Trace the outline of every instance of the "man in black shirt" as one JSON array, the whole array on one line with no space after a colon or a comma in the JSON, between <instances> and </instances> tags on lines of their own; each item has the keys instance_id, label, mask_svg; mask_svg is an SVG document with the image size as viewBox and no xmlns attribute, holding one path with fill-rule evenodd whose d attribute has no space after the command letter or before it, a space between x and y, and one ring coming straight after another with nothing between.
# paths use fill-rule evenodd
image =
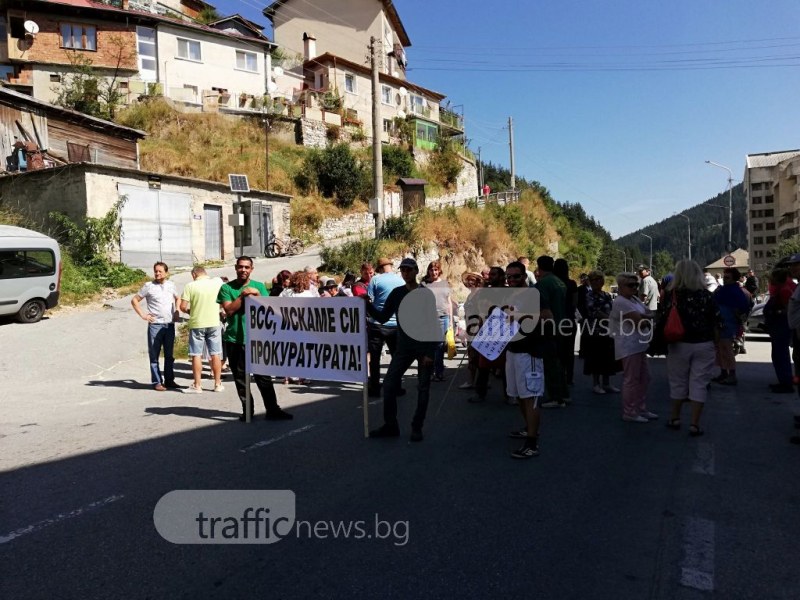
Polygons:
<instances>
[{"instance_id":1,"label":"man in black shirt","mask_svg":"<svg viewBox=\"0 0 800 600\"><path fill-rule=\"evenodd\" d=\"M439 331L435 297L429 289L419 287L416 278L419 271L416 261L405 257L398 268L405 284L392 290L388 296L382 310L377 310L371 303L367 303L367 314L380 323L385 323L396 313L398 326L397 345L383 382L384 412L384 425L370 432L370 438L398 437L400 433L397 418L397 398L403 375L416 359L418 366L418 394L417 407L412 422L411 441L423 441L422 429L429 401L431 376L433 371L433 360L437 341L427 341L424 334ZM409 304L401 307L404 300ZM412 292L414 297L406 299Z\"/></svg>"}]
</instances>

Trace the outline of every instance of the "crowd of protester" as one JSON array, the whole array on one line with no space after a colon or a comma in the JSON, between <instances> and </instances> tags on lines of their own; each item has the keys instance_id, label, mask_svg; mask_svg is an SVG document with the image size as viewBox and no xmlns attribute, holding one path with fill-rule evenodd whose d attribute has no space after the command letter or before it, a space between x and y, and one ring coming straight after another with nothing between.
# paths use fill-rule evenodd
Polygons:
<instances>
[{"instance_id":1,"label":"crowd of protester","mask_svg":"<svg viewBox=\"0 0 800 600\"><path fill-rule=\"evenodd\" d=\"M667 428L680 431L683 417L689 419L688 434L694 437L704 435L701 419L711 384L737 386L736 355L745 352L744 334L747 317L759 297L760 287L755 274L728 267L718 277L704 272L695 261L681 260L658 283L647 266L614 275L615 286L608 286L612 276L597 269L572 280L568 261L540 255L532 272L527 257L461 274L461 286L450 284L438 259L428 264L422 277L415 259L402 259L396 273L393 261L387 258L361 264L360 272L320 278L314 266L295 272L280 270L268 286L248 279L254 263L246 256L237 260L237 280L231 284L209 279L202 268L195 269L181 299L166 279L166 265L157 262L154 278L134 297L133 307L149 324L148 344L152 383L157 392L176 387L173 370L171 316L179 309L190 314L190 347L195 381L184 391L200 393L200 356L210 357L215 391L222 391L221 360L224 350L231 367L244 411L244 381L242 348L241 297L249 294L296 298L363 297L368 313L369 396L384 398L384 425L370 433L372 438L400 436L396 399L407 394L402 384L405 372L417 361L417 407L411 426L411 441L421 441L432 383L447 380L444 358L457 337L466 347L459 390L470 391L469 403L486 403L492 375L502 381L501 399L519 407L525 426L512 429L510 437L522 439L522 446L512 453L513 458L528 458L539 455L540 409L566 408L571 402L571 389L575 381L576 339L584 376L591 377L591 391L597 395L620 394L621 420L630 423L647 423L660 419L648 403L650 378L648 364L652 356L665 356L671 402ZM769 276L768 299L764 307L764 321L771 340L771 357L777 381L769 386L773 393L791 393L799 382L789 347L800 348L796 333L800 327L800 295L796 281L800 274L800 254L782 260ZM481 290L502 288L507 297L506 305L517 310L535 296L536 326L517 334L498 355L488 358L473 347L474 332L466 326L470 315L489 317L481 303ZM292 418L278 407L271 378L255 378L270 418ZM411 316L400 309L401 303L414 290L423 290L423 301ZM380 369L385 347L392 359L382 382ZM434 339L421 339L416 334L422 321ZM159 369L158 357L163 346L167 358L163 375ZM311 381L285 378L284 383L307 384ZM152 307L147 314L138 305L144 299ZM689 417L682 415L683 405L689 404ZM800 444L800 436L792 436L791 442ZM226 321L230 332L222 334Z\"/></svg>"}]
</instances>

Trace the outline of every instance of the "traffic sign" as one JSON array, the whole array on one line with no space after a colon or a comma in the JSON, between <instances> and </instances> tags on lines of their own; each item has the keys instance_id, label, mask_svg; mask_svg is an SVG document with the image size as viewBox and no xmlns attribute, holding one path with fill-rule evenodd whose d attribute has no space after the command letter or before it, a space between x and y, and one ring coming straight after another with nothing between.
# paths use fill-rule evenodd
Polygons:
<instances>
[{"instance_id":1,"label":"traffic sign","mask_svg":"<svg viewBox=\"0 0 800 600\"><path fill-rule=\"evenodd\" d=\"M728 255L723 258L723 264L727 267L732 267L736 264L736 260L733 255Z\"/></svg>"}]
</instances>

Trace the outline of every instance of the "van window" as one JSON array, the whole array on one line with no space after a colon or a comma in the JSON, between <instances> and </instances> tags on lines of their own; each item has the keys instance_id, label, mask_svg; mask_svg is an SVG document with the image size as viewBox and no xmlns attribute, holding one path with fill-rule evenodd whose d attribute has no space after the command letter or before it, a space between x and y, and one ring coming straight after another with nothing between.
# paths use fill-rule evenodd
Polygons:
<instances>
[{"instance_id":1,"label":"van window","mask_svg":"<svg viewBox=\"0 0 800 600\"><path fill-rule=\"evenodd\" d=\"M22 250L0 251L0 279L7 279L45 276L54 275L56 269L54 252L44 249Z\"/></svg>"}]
</instances>

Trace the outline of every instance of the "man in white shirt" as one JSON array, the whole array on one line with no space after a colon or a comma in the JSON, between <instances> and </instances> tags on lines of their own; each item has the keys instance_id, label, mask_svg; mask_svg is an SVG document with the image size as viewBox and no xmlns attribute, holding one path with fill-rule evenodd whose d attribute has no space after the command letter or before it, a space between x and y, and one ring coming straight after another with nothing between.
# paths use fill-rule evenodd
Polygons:
<instances>
[{"instance_id":1,"label":"man in white shirt","mask_svg":"<svg viewBox=\"0 0 800 600\"><path fill-rule=\"evenodd\" d=\"M658 284L652 276L649 268L644 265L639 265L637 269L640 278L639 289L639 297L648 309L653 312L657 310L659 294Z\"/></svg>"},{"instance_id":2,"label":"man in white shirt","mask_svg":"<svg viewBox=\"0 0 800 600\"><path fill-rule=\"evenodd\" d=\"M153 267L154 273L153 281L145 283L138 293L134 296L131 302L133 308L140 318L148 322L148 350L150 365L151 383L156 391L181 388L174 382L174 358L173 354L175 335L175 321L177 317L177 307L178 297L174 284L168 280L168 266L162 262L156 262ZM163 346L164 366L163 374L159 367L159 358ZM148 305L146 313L140 303L144 299Z\"/></svg>"}]
</instances>

